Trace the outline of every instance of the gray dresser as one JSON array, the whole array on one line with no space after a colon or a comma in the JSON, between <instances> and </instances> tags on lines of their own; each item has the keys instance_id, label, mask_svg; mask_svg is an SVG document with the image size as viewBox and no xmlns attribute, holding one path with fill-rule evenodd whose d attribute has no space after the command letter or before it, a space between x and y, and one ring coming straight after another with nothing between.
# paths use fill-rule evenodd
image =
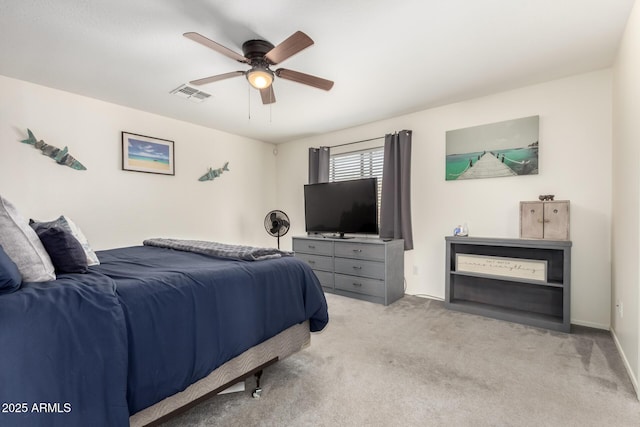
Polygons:
<instances>
[{"instance_id":1,"label":"gray dresser","mask_svg":"<svg viewBox=\"0 0 640 427\"><path fill-rule=\"evenodd\" d=\"M381 304L389 305L404 295L404 240L383 241L378 239L357 238L351 239L337 239L306 236L293 238L293 248L296 257L302 259L310 265L317 276L325 291L328 292Z\"/></svg>"}]
</instances>

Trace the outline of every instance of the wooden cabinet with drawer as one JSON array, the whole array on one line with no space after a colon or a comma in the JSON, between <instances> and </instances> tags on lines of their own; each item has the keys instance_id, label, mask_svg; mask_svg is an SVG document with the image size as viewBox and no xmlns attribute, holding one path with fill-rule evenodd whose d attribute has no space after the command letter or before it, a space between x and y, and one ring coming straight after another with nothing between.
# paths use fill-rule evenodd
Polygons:
<instances>
[{"instance_id":1,"label":"wooden cabinet with drawer","mask_svg":"<svg viewBox=\"0 0 640 427\"><path fill-rule=\"evenodd\" d=\"M520 203L520 238L544 239L559 240L569 240L569 230L570 218L569 201L529 201Z\"/></svg>"},{"instance_id":2,"label":"wooden cabinet with drawer","mask_svg":"<svg viewBox=\"0 0 640 427\"><path fill-rule=\"evenodd\" d=\"M404 296L404 244L402 240L384 241L377 239L358 238L354 239L336 239L316 237L293 237L293 249L296 256L309 264L317 275L325 291L387 305Z\"/></svg>"}]
</instances>

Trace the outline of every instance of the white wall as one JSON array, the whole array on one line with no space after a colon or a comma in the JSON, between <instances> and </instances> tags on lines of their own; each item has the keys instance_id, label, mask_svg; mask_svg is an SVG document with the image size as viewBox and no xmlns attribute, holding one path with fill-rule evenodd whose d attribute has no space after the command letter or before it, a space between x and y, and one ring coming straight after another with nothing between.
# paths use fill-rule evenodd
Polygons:
<instances>
[{"instance_id":1,"label":"white wall","mask_svg":"<svg viewBox=\"0 0 640 427\"><path fill-rule=\"evenodd\" d=\"M275 208L275 158L272 152L273 145L112 104L0 76L0 194L15 204L24 216L44 220L54 219L61 214L69 215L83 230L93 247L99 249L141 244L143 239L156 236L215 240L223 242L262 245L275 245L264 229L263 220L268 210ZM125 171L121 170L121 130L175 141L176 176L169 176ZM33 147L19 142L27 136L27 128L31 129L37 138L60 148L67 145L71 154L88 168L85 172L58 165ZM208 167L220 168L227 160L231 170L213 181L199 182L198 178L206 172ZM190 102L176 97L175 102Z\"/></svg>"},{"instance_id":2,"label":"white wall","mask_svg":"<svg viewBox=\"0 0 640 427\"><path fill-rule=\"evenodd\" d=\"M337 132L278 145L278 206L292 216L292 235L304 234L303 186L307 179L307 150L308 146L333 145L375 137L403 129L413 129L412 176L412 208L415 250L405 253L405 275L408 293L444 298L445 235L450 235L457 224L467 222L471 236L504 237L515 238L519 236L519 200L536 200L539 194L556 194L556 200L571 200L571 235L573 246L571 319L573 323L608 329L610 325L611 262L610 253L612 151L611 146L611 70L604 70L449 105ZM540 174L531 176L445 182L445 131L522 117L540 115Z\"/></svg>"},{"instance_id":3,"label":"white wall","mask_svg":"<svg viewBox=\"0 0 640 427\"><path fill-rule=\"evenodd\" d=\"M612 312L612 330L631 376L637 392L640 372L640 293L639 289L640 267L640 171L638 167L640 160L640 130L638 120L640 116L640 31L640 6L637 2L628 21L627 26L614 68L613 109L613 232L612 297L614 305ZM622 304L622 313L614 307Z\"/></svg>"},{"instance_id":4,"label":"white wall","mask_svg":"<svg viewBox=\"0 0 640 427\"><path fill-rule=\"evenodd\" d=\"M612 175L611 70L604 70L441 107L278 146L278 157L272 155L273 145L0 76L0 194L12 201L26 216L47 221L63 213L75 219L97 249L139 244L145 237L162 236L205 239L263 245L274 244L263 228L262 219L268 210L278 208L290 213L293 224L289 236L304 233L303 185L307 179L307 147L331 145L375 137L404 128L413 130L413 209L415 250L406 253L405 273L408 293L444 297L444 239L458 223L467 222L472 236L518 237L518 201L535 199L539 194L555 194L557 199L571 199L571 231L573 243L572 322L608 329L611 318L611 217ZM532 176L454 182L444 180L445 131L531 115L540 115L540 175ZM121 171L121 130L173 140L176 144L176 177ZM32 147L18 142L26 136L26 128L32 129L37 137L54 146L69 145L70 152L88 167L88 171L77 171L55 164ZM196 180L209 166L218 167L229 160L231 171L209 183ZM637 286L633 302L624 308L632 319L638 306ZM637 255L632 264L636 266L634 279L638 278ZM637 319L634 346L637 355ZM290 239L284 238L283 247L290 246ZM638 210L638 190L633 200ZM637 368L637 356L631 355L633 362ZM631 134L624 138L637 141ZM638 238L636 213L635 234Z\"/></svg>"}]
</instances>

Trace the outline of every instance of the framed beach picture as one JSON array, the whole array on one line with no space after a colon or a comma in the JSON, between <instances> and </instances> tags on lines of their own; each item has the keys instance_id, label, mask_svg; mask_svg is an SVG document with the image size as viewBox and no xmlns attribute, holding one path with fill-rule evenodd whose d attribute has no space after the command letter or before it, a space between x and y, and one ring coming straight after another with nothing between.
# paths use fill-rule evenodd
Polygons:
<instances>
[{"instance_id":1,"label":"framed beach picture","mask_svg":"<svg viewBox=\"0 0 640 427\"><path fill-rule=\"evenodd\" d=\"M123 170L151 173L170 175L175 175L174 156L174 141L167 140L126 132L122 132L122 166Z\"/></svg>"},{"instance_id":2,"label":"framed beach picture","mask_svg":"<svg viewBox=\"0 0 640 427\"><path fill-rule=\"evenodd\" d=\"M521 175L538 175L539 121L539 115L459 129L446 132L446 181L482 178L507 177Z\"/></svg>"}]
</instances>

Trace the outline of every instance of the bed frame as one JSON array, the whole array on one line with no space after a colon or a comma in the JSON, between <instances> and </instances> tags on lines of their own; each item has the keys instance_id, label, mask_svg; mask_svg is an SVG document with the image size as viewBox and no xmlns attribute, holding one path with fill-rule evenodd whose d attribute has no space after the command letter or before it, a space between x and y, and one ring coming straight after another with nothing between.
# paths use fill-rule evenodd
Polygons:
<instances>
[{"instance_id":1,"label":"bed frame","mask_svg":"<svg viewBox=\"0 0 640 427\"><path fill-rule=\"evenodd\" d=\"M194 383L182 391L138 412L130 417L130 426L135 427L159 425L180 414L231 386L253 375L261 372L264 368L305 348L310 344L309 322L305 321L287 329L258 345L253 347L222 365L206 377Z\"/></svg>"}]
</instances>

